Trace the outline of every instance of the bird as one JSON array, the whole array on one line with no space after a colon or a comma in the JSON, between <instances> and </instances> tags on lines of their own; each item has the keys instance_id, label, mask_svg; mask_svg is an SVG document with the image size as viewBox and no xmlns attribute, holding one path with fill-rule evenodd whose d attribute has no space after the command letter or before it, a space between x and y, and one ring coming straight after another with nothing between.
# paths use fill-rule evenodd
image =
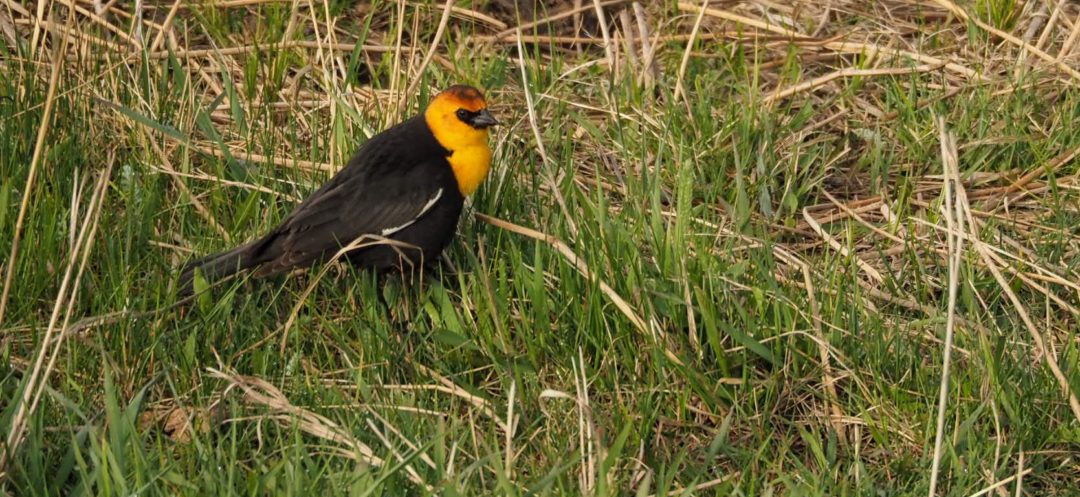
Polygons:
<instances>
[{"instance_id":1,"label":"bird","mask_svg":"<svg viewBox=\"0 0 1080 497\"><path fill-rule=\"evenodd\" d=\"M435 261L454 237L465 199L478 189L491 167L492 151L488 143L490 128L500 123L489 110L483 93L475 87L458 84L444 89L431 100L424 111L372 137L361 146L340 171L295 207L278 226L249 243L188 262L181 270L179 285L182 294L193 294L196 271L211 284L242 272L257 277L266 277L325 262L346 246L357 247L343 255L352 265L381 272L410 269Z\"/></svg>"}]
</instances>

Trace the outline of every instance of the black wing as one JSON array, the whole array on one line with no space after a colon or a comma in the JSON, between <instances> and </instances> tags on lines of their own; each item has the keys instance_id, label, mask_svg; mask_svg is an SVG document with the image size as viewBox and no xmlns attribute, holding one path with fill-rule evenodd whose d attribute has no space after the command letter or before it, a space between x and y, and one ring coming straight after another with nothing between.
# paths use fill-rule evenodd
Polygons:
<instances>
[{"instance_id":1,"label":"black wing","mask_svg":"<svg viewBox=\"0 0 1080 497\"><path fill-rule=\"evenodd\" d=\"M272 274L295 266L309 264L320 258L332 256L337 250L364 235L391 237L427 214L440 201L457 193L448 190L456 187L449 164L441 155L421 160L409 153L386 153L366 147L358 156L362 162L354 160L336 176L302 203L272 232L251 246L251 256L263 274Z\"/></svg>"}]
</instances>

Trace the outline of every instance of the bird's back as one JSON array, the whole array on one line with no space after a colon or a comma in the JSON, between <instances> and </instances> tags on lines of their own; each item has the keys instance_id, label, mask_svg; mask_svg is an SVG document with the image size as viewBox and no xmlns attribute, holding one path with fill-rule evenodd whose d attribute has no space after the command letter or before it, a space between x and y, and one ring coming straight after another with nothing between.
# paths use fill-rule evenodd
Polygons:
<instances>
[{"instance_id":1,"label":"bird's back","mask_svg":"<svg viewBox=\"0 0 1080 497\"><path fill-rule=\"evenodd\" d=\"M350 260L360 265L383 269L397 265L403 254L412 262L431 257L441 251L455 231L463 201L447 158L449 152L439 144L421 117L414 117L373 137L356 152L343 169L290 213L279 227L250 248L254 263L264 265L259 273L271 274L326 258L359 236L370 235L375 246L350 253ZM418 249L378 242L378 237L401 242Z\"/></svg>"},{"instance_id":2,"label":"bird's back","mask_svg":"<svg viewBox=\"0 0 1080 497\"><path fill-rule=\"evenodd\" d=\"M361 146L351 157L344 167L294 209L293 213L303 210L306 205L321 198L324 192L338 188L345 182L350 182L360 187L375 182L381 177L406 175L414 168L430 169L433 177L440 175L439 165L446 164L445 172L452 174L446 161L448 151L441 146L429 129L421 116L415 116L375 135Z\"/></svg>"}]
</instances>

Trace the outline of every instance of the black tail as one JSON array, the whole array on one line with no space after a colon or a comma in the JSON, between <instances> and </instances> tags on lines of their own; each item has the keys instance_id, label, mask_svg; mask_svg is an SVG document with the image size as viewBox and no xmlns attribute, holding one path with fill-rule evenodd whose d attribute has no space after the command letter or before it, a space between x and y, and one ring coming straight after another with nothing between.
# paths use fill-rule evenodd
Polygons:
<instances>
[{"instance_id":1,"label":"black tail","mask_svg":"<svg viewBox=\"0 0 1080 497\"><path fill-rule=\"evenodd\" d=\"M255 267L259 263L251 257L251 245L249 244L226 251L210 255L191 261L184 265L178 283L180 296L188 296L194 294L194 280L197 269L210 284L245 270Z\"/></svg>"}]
</instances>

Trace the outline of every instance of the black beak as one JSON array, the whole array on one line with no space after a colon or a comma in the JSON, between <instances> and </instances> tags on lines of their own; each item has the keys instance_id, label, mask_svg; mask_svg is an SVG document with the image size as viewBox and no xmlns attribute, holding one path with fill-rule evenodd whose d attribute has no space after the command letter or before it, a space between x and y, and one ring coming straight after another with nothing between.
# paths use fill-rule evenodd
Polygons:
<instances>
[{"instance_id":1,"label":"black beak","mask_svg":"<svg viewBox=\"0 0 1080 497\"><path fill-rule=\"evenodd\" d=\"M494 126L499 124L498 120L485 108L477 113L470 123L474 128L483 129Z\"/></svg>"}]
</instances>

